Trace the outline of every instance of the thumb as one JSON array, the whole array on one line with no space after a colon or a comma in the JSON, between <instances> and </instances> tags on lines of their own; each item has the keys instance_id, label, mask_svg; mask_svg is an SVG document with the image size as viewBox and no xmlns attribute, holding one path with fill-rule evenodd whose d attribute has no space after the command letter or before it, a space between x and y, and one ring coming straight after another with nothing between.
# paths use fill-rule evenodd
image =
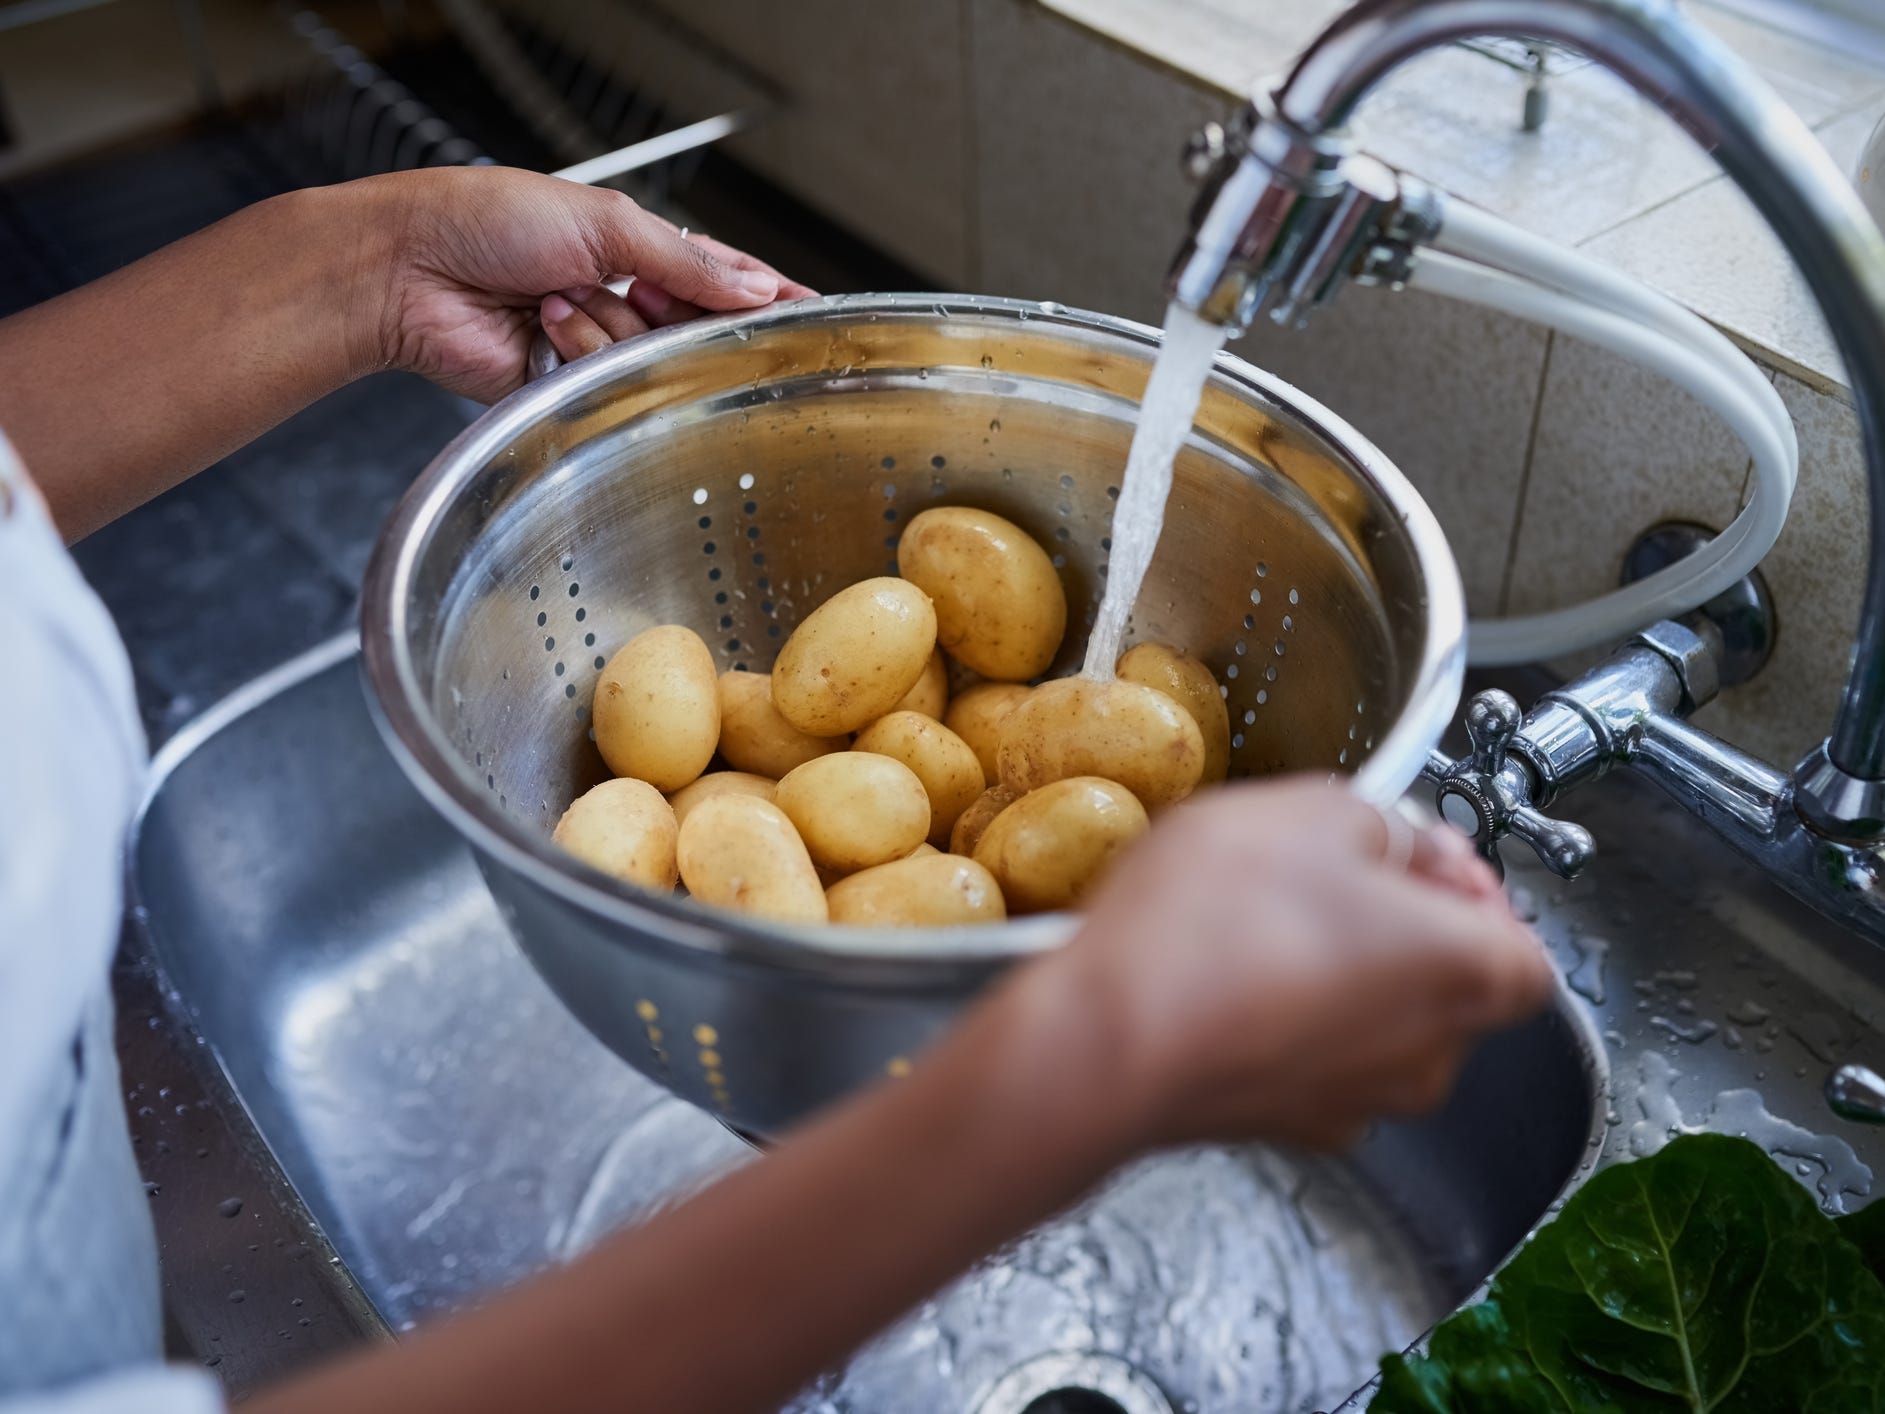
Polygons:
<instances>
[{"instance_id":1,"label":"thumb","mask_svg":"<svg viewBox=\"0 0 1885 1414\"><path fill-rule=\"evenodd\" d=\"M780 279L769 271L741 268L723 259L705 245L686 240L678 231L621 195L614 193L594 225L594 238L600 266L613 273L647 279L671 295L707 309L728 310L754 307L770 303L779 294Z\"/></svg>"}]
</instances>

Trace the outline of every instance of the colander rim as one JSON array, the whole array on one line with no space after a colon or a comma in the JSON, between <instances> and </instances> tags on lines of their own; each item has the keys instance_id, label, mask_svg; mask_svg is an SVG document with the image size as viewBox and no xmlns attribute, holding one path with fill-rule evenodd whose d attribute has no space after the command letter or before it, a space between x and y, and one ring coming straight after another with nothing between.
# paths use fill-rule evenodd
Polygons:
<instances>
[{"instance_id":1,"label":"colander rim","mask_svg":"<svg viewBox=\"0 0 1885 1414\"><path fill-rule=\"evenodd\" d=\"M1059 304L1000 297L927 292L825 296L691 321L610 346L527 384L492 406L443 448L413 482L382 529L367 567L360 604L362 665L371 714L387 746L416 789L474 849L566 903L673 953L717 956L864 985L916 990L957 987L1011 961L1056 947L1076 931L1078 915L1052 913L974 927L903 930L797 926L773 923L639 890L574 859L477 789L432 709L408 643L408 607L415 572L443 518L490 459L532 425L629 371L658 362L673 352L746 331L851 317L1011 319L1063 326L1157 352L1163 331L1139 322ZM1428 591L1427 632L1404 709L1348 784L1366 799L1385 805L1406 791L1450 722L1464 679L1465 603L1457 566L1436 518L1395 463L1346 421L1286 381L1223 350L1214 363L1212 381L1286 410L1348 459L1397 513Z\"/></svg>"}]
</instances>

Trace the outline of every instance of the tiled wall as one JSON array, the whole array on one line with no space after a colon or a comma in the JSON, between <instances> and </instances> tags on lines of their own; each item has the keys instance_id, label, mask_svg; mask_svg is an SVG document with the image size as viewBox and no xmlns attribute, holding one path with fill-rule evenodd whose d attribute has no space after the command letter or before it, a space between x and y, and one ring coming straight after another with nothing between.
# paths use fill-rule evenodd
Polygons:
<instances>
[{"instance_id":1,"label":"tiled wall","mask_svg":"<svg viewBox=\"0 0 1885 1414\"><path fill-rule=\"evenodd\" d=\"M749 0L690 0L687 18L758 64L797 45L803 50L785 79L792 115L747 141L743 154L949 287L1062 301L1157 322L1161 276L1178 243L1190 193L1175 160L1187 132L1227 108L1227 86L1286 63L1335 0L1274 7L1148 0L888 0L866 8L830 0L785 7ZM1867 547L1867 513L1854 418L1826 340L1739 194L1655 112L1594 67L1573 68L1556 81L1545 131L1514 142L1522 81L1480 57L1446 50L1401 74L1364 112L1365 140L1381 156L1562 239L1581 243L1696 304L1765 357L1800 428L1802 471L1793 518L1763 570L1779 605L1779 646L1769 670L1710 709L1703 720L1771 760L1789 764L1825 733L1843 676ZM1719 527L1734 516L1748 476L1747 453L1694 401L1602 353L1509 319L1420 295L1350 289L1305 332L1261 327L1238 350L1336 409L1398 461L1449 529L1475 613L1533 611L1612 588L1625 549L1651 523L1676 517ZM1738 21L1711 13L1708 23L1750 53L1845 164L1885 105L1885 76L1737 32Z\"/></svg>"}]
</instances>

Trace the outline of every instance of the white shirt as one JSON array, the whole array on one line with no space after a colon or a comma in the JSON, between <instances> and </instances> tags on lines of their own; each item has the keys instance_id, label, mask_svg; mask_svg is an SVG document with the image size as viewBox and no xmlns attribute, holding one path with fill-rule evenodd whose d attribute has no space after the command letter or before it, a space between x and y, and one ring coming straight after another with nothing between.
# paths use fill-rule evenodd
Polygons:
<instances>
[{"instance_id":1,"label":"white shirt","mask_svg":"<svg viewBox=\"0 0 1885 1414\"><path fill-rule=\"evenodd\" d=\"M107 613L77 570L6 440L0 436L0 1414L211 1414L224 1408L219 1389L205 1371L163 1366L154 1241L147 1204L131 1153L112 1038L108 967L121 929L121 848L146 761L129 664Z\"/></svg>"}]
</instances>

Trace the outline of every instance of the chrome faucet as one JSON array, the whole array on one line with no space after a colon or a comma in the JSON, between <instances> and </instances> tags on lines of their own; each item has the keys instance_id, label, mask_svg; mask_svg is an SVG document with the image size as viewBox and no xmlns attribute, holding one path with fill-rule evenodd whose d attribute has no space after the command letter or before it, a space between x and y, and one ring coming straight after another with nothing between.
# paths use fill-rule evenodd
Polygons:
<instances>
[{"instance_id":1,"label":"chrome faucet","mask_svg":"<svg viewBox=\"0 0 1885 1414\"><path fill-rule=\"evenodd\" d=\"M1803 900L1885 943L1885 239L1807 126L1734 53L1679 15L1674 0L1360 0L1317 39L1275 90L1255 96L1226 128L1210 125L1187 149L1187 164L1203 184L1186 239L1168 277L1173 300L1237 333L1261 312L1284 324L1301 324L1350 281L1398 286L1448 219L1445 195L1360 153L1345 125L1360 101L1396 67L1437 45L1484 37L1550 42L1583 52L1651 99L1717 157L1787 247L1816 296L1843 356L1863 431L1874 530L1867 585L1847 684L1830 736L1788 775L1689 725L1685 719L1718 689L1721 641L1705 614L1644 629L1605 663L1523 712L1505 694L1480 694L1467 709L1474 752L1461 762L1436 753L1428 768L1443 812L1472 832L1489 858L1507 834L1526 840L1557 873L1573 876L1594 854L1588 833L1540 813L1571 788L1628 765L1649 777Z\"/></svg>"}]
</instances>

